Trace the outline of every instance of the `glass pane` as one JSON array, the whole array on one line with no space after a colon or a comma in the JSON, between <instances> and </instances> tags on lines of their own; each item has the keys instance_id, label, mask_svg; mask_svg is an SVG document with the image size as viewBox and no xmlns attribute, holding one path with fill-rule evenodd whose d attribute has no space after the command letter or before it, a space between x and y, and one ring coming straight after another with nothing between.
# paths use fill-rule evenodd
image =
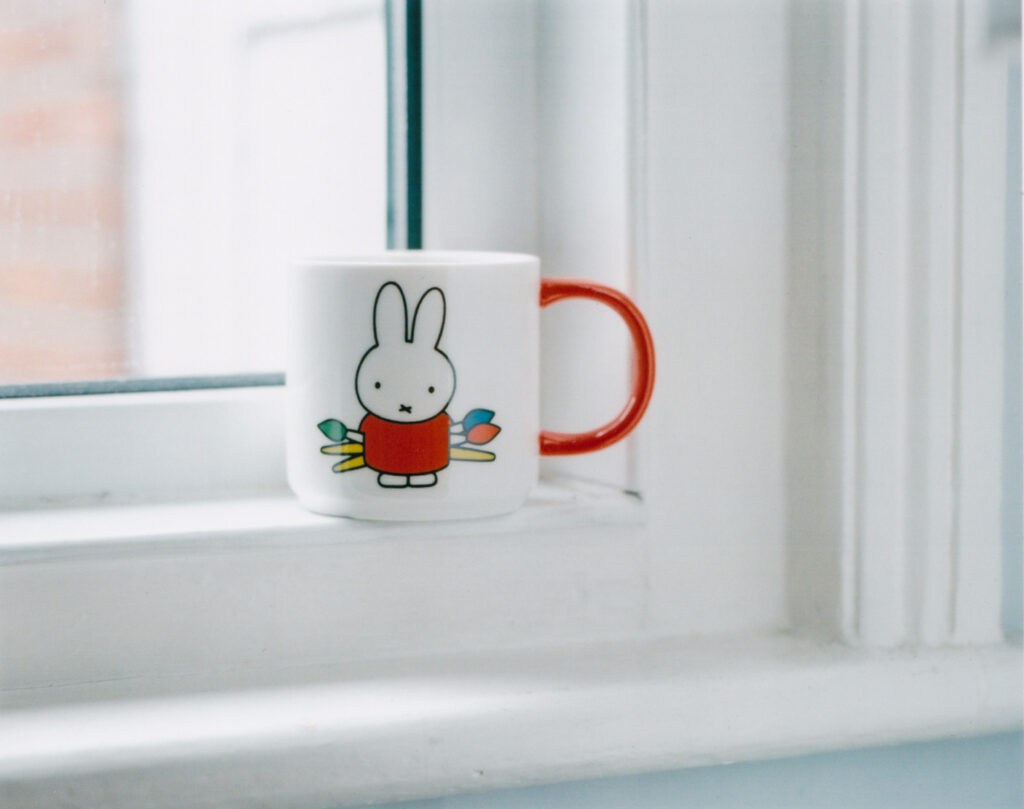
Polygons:
<instances>
[{"instance_id":1,"label":"glass pane","mask_svg":"<svg viewBox=\"0 0 1024 809\"><path fill-rule=\"evenodd\" d=\"M0 6L0 385L99 379L265 374L283 367L279 287L284 266L298 255L382 249L387 243L388 130L385 0L8 0Z\"/></svg>"}]
</instances>

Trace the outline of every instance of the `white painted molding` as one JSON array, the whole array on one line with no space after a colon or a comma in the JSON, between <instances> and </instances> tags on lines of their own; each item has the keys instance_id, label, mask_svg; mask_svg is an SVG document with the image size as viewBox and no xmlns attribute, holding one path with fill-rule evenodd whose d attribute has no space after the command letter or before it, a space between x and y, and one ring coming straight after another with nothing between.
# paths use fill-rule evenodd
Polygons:
<instances>
[{"instance_id":1,"label":"white painted molding","mask_svg":"<svg viewBox=\"0 0 1024 809\"><path fill-rule=\"evenodd\" d=\"M1005 215L1006 52L991 47L987 4L973 0L921 1L850 0L842 4L796 4L795 67L793 126L814 126L813 134L794 132L791 247L794 277L803 281L818 275L816 295L803 292L791 328L790 396L806 396L815 383L818 408L791 403L791 434L811 441L811 448L791 443L791 608L796 626L872 645L990 643L1000 638L1001 485ZM818 340L818 352L801 350L796 342L809 336ZM825 573L815 581L802 577L813 562ZM800 502L817 502L811 516L795 514ZM814 48L814 35L833 45Z\"/></svg>"},{"instance_id":2,"label":"white painted molding","mask_svg":"<svg viewBox=\"0 0 1024 809\"><path fill-rule=\"evenodd\" d=\"M650 311L653 301L651 267L649 256L648 165L648 0L627 0L627 21L626 64L628 73L626 88L628 108L627 158L628 212L625 238L628 259L627 290L643 311ZM652 468L651 436L649 432L640 431L632 437L626 449L629 467L628 478L631 490L643 492L655 474Z\"/></svg>"},{"instance_id":3,"label":"white painted molding","mask_svg":"<svg viewBox=\"0 0 1024 809\"><path fill-rule=\"evenodd\" d=\"M844 368L841 359L847 336L842 315L843 299L853 293L840 270L844 262L843 213L851 203L841 169L851 146L844 136L844 124L855 101L843 92L846 54L842 35L847 22L842 4L793 1L788 22L789 52L789 264L785 290L786 386L785 434L786 588L791 623L802 632L828 638L839 638L847 591L843 589L842 569L850 564L842 547L843 520L850 511L844 508L841 483L851 454L841 431Z\"/></svg>"},{"instance_id":4,"label":"white painted molding","mask_svg":"<svg viewBox=\"0 0 1024 809\"><path fill-rule=\"evenodd\" d=\"M638 635L650 632L646 614L649 587L642 540L648 510L637 498L611 489L564 484L538 484L524 508L499 518L414 523L386 523L326 517L308 512L286 491L229 499L38 509L0 514L0 703L5 708L54 700L54 686L106 682L118 694L129 696L133 682L224 675L230 688L244 688L251 678L290 668L360 659Z\"/></svg>"},{"instance_id":5,"label":"white painted molding","mask_svg":"<svg viewBox=\"0 0 1024 809\"><path fill-rule=\"evenodd\" d=\"M954 514L952 637L956 642L982 642L998 636L1001 607L1001 515L1003 442L1005 293L1007 243L1005 205L1008 182L1017 187L1017 179L1007 176L1007 87L1010 59L1021 48L1018 28L1015 48L999 47L1002 34L989 23L991 3L964 2L960 37L960 142L958 278L954 299L956 375L954 422L957 438L954 471L957 497Z\"/></svg>"},{"instance_id":6,"label":"white painted molding","mask_svg":"<svg viewBox=\"0 0 1024 809\"><path fill-rule=\"evenodd\" d=\"M857 138L857 164L847 167L847 179L856 186L856 209L846 212L846 239L854 248L854 264L843 269L855 277L856 294L844 302L844 316L853 323L855 338L842 362L852 373L856 400L845 418L844 429L852 433L854 475L843 484L853 489L847 500L855 513L855 533L845 540L856 544L853 569L844 570L846 585L856 593L856 616L846 624L865 642L896 646L906 640L908 571L918 560L908 558L908 456L909 336L905 332L909 315L910 202L909 173L910 120L907 112L911 89L911 29L909 4L863 3L856 29L848 29L856 38L845 43L852 50L857 47L858 116L847 124L851 137Z\"/></svg>"},{"instance_id":7,"label":"white painted molding","mask_svg":"<svg viewBox=\"0 0 1024 809\"><path fill-rule=\"evenodd\" d=\"M961 289L962 178L965 168L959 137L964 126L960 74L964 66L961 50L963 15L959 2L914 5L909 22L918 39L911 55L911 81L907 100L910 133L908 184L908 294L905 335L908 370L907 435L907 546L913 565L907 570L906 639L934 645L951 641L953 634L952 600L958 591L952 574L958 547L965 547L954 521L958 494L956 453L964 435L954 420L961 381L958 377L959 349L957 299ZM980 642L998 637L998 613L990 617L988 631L973 639ZM997 530L983 542L1000 548L1001 533Z\"/></svg>"},{"instance_id":8,"label":"white painted molding","mask_svg":"<svg viewBox=\"0 0 1024 809\"><path fill-rule=\"evenodd\" d=\"M283 422L284 390L279 386L268 387L13 399L0 401L0 443L6 463L0 464L0 512L20 508L126 502L134 499L211 498L244 492L275 491L285 487Z\"/></svg>"},{"instance_id":9,"label":"white painted molding","mask_svg":"<svg viewBox=\"0 0 1024 809\"><path fill-rule=\"evenodd\" d=\"M290 672L297 680L238 691L191 690L104 701L102 689L89 699L11 712L0 721L0 791L6 809L57 805L114 809L271 805L280 809L352 806L527 785L802 754L836 749L1008 731L1021 727L1020 650L1008 647L879 652L812 644L785 637L745 637L698 641L673 639L358 663Z\"/></svg>"}]
</instances>

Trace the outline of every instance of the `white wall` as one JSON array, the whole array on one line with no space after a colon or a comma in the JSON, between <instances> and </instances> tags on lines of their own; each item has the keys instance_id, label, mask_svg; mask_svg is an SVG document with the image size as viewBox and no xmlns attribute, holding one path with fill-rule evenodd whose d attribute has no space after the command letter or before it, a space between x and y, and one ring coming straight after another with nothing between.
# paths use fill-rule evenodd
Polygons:
<instances>
[{"instance_id":1,"label":"white wall","mask_svg":"<svg viewBox=\"0 0 1024 809\"><path fill-rule=\"evenodd\" d=\"M786 182L786 1L654 2L638 6L619 0L586 3L444 0L441 14L425 19L425 246L447 248L488 247L538 252L546 273L596 278L631 291L649 319L658 352L658 377L650 410L631 444L547 466L551 470L636 489L648 504L649 523L621 543L641 577L621 586L621 599L639 607L637 631L700 633L782 627L787 619L783 589L783 385ZM626 366L625 330L609 315L571 302L553 307L545 317L542 409L549 428L587 428L612 415L622 399ZM481 142L489 149L468 150L468 144Z\"/></svg>"},{"instance_id":2,"label":"white wall","mask_svg":"<svg viewBox=\"0 0 1024 809\"><path fill-rule=\"evenodd\" d=\"M646 231L648 264L640 280L642 301L650 313L660 357L658 388L644 438L650 459L643 473L642 489L656 505L658 542L651 545L652 574L662 609L682 615L705 607L725 588L732 602L757 623L783 623L783 363L786 202L786 3L739 0L718 3L662 1L648 5L646 76ZM686 548L701 548L701 566L688 565Z\"/></svg>"}]
</instances>

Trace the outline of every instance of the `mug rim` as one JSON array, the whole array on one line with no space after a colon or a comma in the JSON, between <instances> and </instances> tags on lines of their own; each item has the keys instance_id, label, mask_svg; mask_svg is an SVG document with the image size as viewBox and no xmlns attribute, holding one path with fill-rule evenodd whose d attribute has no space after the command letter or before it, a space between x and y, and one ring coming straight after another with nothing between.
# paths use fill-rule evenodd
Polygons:
<instances>
[{"instance_id":1,"label":"mug rim","mask_svg":"<svg viewBox=\"0 0 1024 809\"><path fill-rule=\"evenodd\" d=\"M532 254L500 251L403 249L335 256L317 256L301 258L294 264L299 267L380 268L473 266L504 266L535 262L539 263L539 258Z\"/></svg>"}]
</instances>

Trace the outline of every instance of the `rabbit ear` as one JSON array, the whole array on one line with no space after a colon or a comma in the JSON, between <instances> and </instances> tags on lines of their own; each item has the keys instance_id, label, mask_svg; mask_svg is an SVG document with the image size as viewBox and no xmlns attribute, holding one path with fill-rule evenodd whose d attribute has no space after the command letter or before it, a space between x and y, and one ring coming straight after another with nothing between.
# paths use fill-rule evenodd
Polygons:
<instances>
[{"instance_id":1,"label":"rabbit ear","mask_svg":"<svg viewBox=\"0 0 1024 809\"><path fill-rule=\"evenodd\" d=\"M390 343L405 342L407 330L407 310L404 295L399 285L394 282L389 282L381 286L377 294L374 306L374 317L373 322L375 343L379 345Z\"/></svg>"},{"instance_id":2,"label":"rabbit ear","mask_svg":"<svg viewBox=\"0 0 1024 809\"><path fill-rule=\"evenodd\" d=\"M439 288L433 287L423 294L417 305L413 321L412 342L420 344L431 344L436 348L440 340L444 328L446 308L444 294Z\"/></svg>"}]
</instances>

